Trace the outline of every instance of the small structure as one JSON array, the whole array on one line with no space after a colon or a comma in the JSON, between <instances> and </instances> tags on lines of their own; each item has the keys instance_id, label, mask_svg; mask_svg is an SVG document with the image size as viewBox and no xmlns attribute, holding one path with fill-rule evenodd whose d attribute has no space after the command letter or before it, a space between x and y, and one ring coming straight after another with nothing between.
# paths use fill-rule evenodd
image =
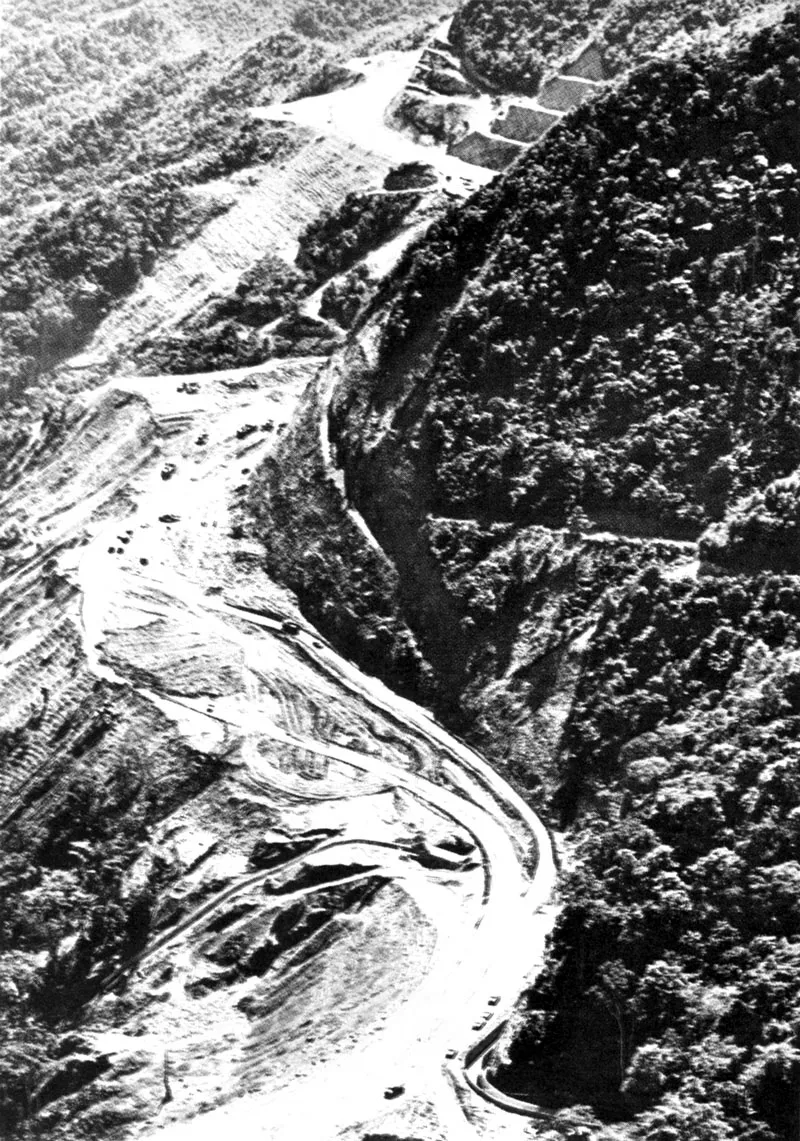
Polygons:
<instances>
[{"instance_id":1,"label":"small structure","mask_svg":"<svg viewBox=\"0 0 800 1141\"><path fill-rule=\"evenodd\" d=\"M505 115L497 118L491 123L491 128L494 133L507 139L525 143L533 142L548 130L561 117L556 113L518 104L511 104L507 109Z\"/></svg>"},{"instance_id":2,"label":"small structure","mask_svg":"<svg viewBox=\"0 0 800 1141\"><path fill-rule=\"evenodd\" d=\"M558 76L544 83L538 94L538 101L546 108L563 112L581 104L588 99L592 98L599 90L599 85L590 80L573 77Z\"/></svg>"},{"instance_id":3,"label":"small structure","mask_svg":"<svg viewBox=\"0 0 800 1141\"><path fill-rule=\"evenodd\" d=\"M602 52L596 43L590 41L573 60L562 69L562 75L591 80L597 82L602 82L608 78L608 72Z\"/></svg>"},{"instance_id":4,"label":"small structure","mask_svg":"<svg viewBox=\"0 0 800 1141\"><path fill-rule=\"evenodd\" d=\"M504 169L520 155L524 149L522 144L478 131L473 131L464 138L449 148L448 153L468 163L494 170Z\"/></svg>"}]
</instances>

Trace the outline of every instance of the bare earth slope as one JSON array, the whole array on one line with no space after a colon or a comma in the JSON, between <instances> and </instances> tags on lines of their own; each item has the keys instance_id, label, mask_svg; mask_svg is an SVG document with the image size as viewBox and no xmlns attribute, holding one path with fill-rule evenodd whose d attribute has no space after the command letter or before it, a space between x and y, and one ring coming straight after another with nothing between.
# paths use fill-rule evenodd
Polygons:
<instances>
[{"instance_id":1,"label":"bare earth slope","mask_svg":"<svg viewBox=\"0 0 800 1141\"><path fill-rule=\"evenodd\" d=\"M130 887L159 861L172 865L172 883L155 905L153 933L134 958L123 959L80 1018L81 1049L108 1061L99 1089L88 1083L42 1109L58 1135L148 1135L203 1136L233 1123L245 1137L294 1137L305 1112L307 1136L337 1136L354 1122L398 1117L383 1099L383 1087L398 1080L406 1086L405 1109L435 1137L472 1136L451 1082L466 1095L457 1064L445 1070L446 1049L466 1050L492 991L501 995L491 1020L500 1020L528 972L549 921L536 916L553 888L552 860L547 835L509 789L428 717L343 662L303 624L292 634L281 623L294 612L290 599L248 568L246 542L229 539L228 506L242 468L270 447L270 432L239 442L235 431L255 408L281 422L316 363L311 361L204 381L199 394L186 396L175 380L113 383L86 400L43 472L41 483L15 504L32 546L48 545L64 601L26 607L26 633L6 650L4 689L13 699L3 720L9 729L24 719L26 666L50 640L49 614L63 609L77 640L78 669L103 683L114 718L127 726L127 749L151 724L172 725L173 750L181 741L207 766L224 757L224 770L209 787L154 821L126 879ZM43 806L16 772L6 772L6 807L24 821ZM95 490L80 487L72 515L52 516L71 465L92 473ZM64 777L63 757L45 754L35 776ZM132 470L124 468L132 437L148 439ZM213 1116L176 1131L170 1125L214 1107ZM102 453L88 426L101 419L106 433ZM536 877L526 871L529 850L539 852ZM29 561L20 553L15 581L24 578ZM50 686L64 693L66 677L55 675ZM253 871L265 857L270 871Z\"/></svg>"},{"instance_id":2,"label":"bare earth slope","mask_svg":"<svg viewBox=\"0 0 800 1141\"><path fill-rule=\"evenodd\" d=\"M358 1137L377 1132L440 1139L523 1135L525 1118L502 1114L475 1081L476 1068L543 954L555 874L550 838L536 816L475 752L453 738L423 709L403 700L341 657L301 618L292 596L266 578L242 508L247 475L272 454L305 389L313 391L322 360L305 357L195 376L113 378L37 424L3 501L1 796L8 843L2 852L4 884L12 901L0 945L0 973L7 998L1 1024L9 1042L3 1088L10 1127L35 1117L38 1129L61 1138L212 1137L234 1127L243 1138ZM267 250L291 259L295 236L306 217L350 190L381 180L396 162L423 150L391 135L370 151L336 125L327 139L300 149L281 170L255 171L253 185L230 184L238 203L101 325L89 355L110 354L195 305L204 291ZM457 195L484 175L434 150ZM412 231L372 256L375 269L393 264Z\"/></svg>"}]
</instances>

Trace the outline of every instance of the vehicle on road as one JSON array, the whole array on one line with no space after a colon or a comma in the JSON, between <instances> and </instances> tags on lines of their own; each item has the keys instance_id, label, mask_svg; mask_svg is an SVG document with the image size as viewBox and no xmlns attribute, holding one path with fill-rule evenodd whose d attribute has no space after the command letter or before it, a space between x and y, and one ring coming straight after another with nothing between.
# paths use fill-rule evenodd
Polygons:
<instances>
[{"instance_id":1,"label":"vehicle on road","mask_svg":"<svg viewBox=\"0 0 800 1141\"><path fill-rule=\"evenodd\" d=\"M394 1099L402 1095L405 1091L405 1087L402 1085L393 1085L385 1088L384 1093L384 1098L388 1100Z\"/></svg>"},{"instance_id":2,"label":"vehicle on road","mask_svg":"<svg viewBox=\"0 0 800 1141\"><path fill-rule=\"evenodd\" d=\"M282 631L290 635L294 635L300 632L300 627L298 623L292 620L286 620L282 621Z\"/></svg>"}]
</instances>

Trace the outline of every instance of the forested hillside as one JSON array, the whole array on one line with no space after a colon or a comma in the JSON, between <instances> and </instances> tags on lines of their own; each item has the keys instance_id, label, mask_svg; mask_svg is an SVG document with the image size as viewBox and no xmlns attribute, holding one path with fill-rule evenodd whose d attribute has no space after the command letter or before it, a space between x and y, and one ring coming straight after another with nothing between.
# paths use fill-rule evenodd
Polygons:
<instances>
[{"instance_id":1,"label":"forested hillside","mask_svg":"<svg viewBox=\"0 0 800 1141\"><path fill-rule=\"evenodd\" d=\"M501 1080L552 1107L576 1103L592 1105L599 1119L634 1120L636 1137L712 1141L724 1138L794 1139L800 1098L800 1054L797 1036L800 1007L800 872L797 823L800 816L800 586L795 576L676 582L653 566L606 605L588 651L565 734L560 811L576 820L577 859L563 886L563 907L552 942L550 966L528 999L529 1012Z\"/></svg>"},{"instance_id":2,"label":"forested hillside","mask_svg":"<svg viewBox=\"0 0 800 1141\"><path fill-rule=\"evenodd\" d=\"M795 400L800 351L794 319L800 288L797 236L800 232L800 129L796 112L800 83L796 11L779 28L763 31L732 62L712 51L643 68L623 88L577 111L500 184L479 195L471 209L445 219L407 259L383 344L386 367L413 339L437 292L477 276L450 317L426 374L426 400L413 429L433 470L428 492L439 514L483 516L519 524L564 519L577 505L600 522L622 517L625 530L694 536L739 496L800 464L800 411Z\"/></svg>"},{"instance_id":3,"label":"forested hillside","mask_svg":"<svg viewBox=\"0 0 800 1141\"><path fill-rule=\"evenodd\" d=\"M568 0L557 7L546 0L465 0L457 11L450 37L468 65L480 78L494 86L534 94L544 73L560 66L588 41L598 49L602 70L611 76L640 63L682 34L692 36L727 25L747 11L763 7L755 0L734 3L730 0L673 0L669 4L658 0Z\"/></svg>"},{"instance_id":4,"label":"forested hillside","mask_svg":"<svg viewBox=\"0 0 800 1141\"><path fill-rule=\"evenodd\" d=\"M100 182L199 157L227 131L248 121L248 107L309 80L315 68L339 46L347 47L373 32L407 35L407 21L425 13L425 6L414 0L398 5L361 2L348 7L347 16L336 2L316 6L317 24L308 21L308 5L296 0L272 0L264 4L241 0L222 6L177 0L165 5L143 0L133 5L87 0L66 10L40 1L9 5L3 48L2 134L5 212L49 202Z\"/></svg>"},{"instance_id":5,"label":"forested hillside","mask_svg":"<svg viewBox=\"0 0 800 1141\"><path fill-rule=\"evenodd\" d=\"M790 4L774 23L649 63L605 95L573 112L502 178L432 226L377 297L363 335L382 329L377 364L353 348L343 356L331 410L331 435L350 495L394 566L364 582L368 559L353 533L312 542L318 520L294 508L306 531L286 575L309 600L325 596L333 635L362 643L364 661L385 643L387 663L410 629L425 660L416 681L576 843L546 973L529 997L498 1082L556 1112L550 1137L793 1140L800 1100L798 846L800 799L797 536L800 447L800 249L800 10ZM291 519L292 507L265 472L275 519ZM518 5L534 39L547 35L538 5ZM262 530L271 565L282 567L287 544ZM664 20L683 21L690 6L667 5ZM500 10L493 7L495 25L511 38ZM480 9L466 3L461 22Z\"/></svg>"}]
</instances>

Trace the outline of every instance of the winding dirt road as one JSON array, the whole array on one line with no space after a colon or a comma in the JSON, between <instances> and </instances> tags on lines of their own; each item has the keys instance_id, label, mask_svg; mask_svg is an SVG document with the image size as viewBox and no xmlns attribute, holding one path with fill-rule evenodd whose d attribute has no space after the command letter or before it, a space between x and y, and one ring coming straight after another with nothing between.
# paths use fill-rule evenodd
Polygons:
<instances>
[{"instance_id":1,"label":"winding dirt road","mask_svg":"<svg viewBox=\"0 0 800 1141\"><path fill-rule=\"evenodd\" d=\"M276 771L269 749L286 746L323 759L334 775L308 789L310 797L348 804L350 795L389 793L470 837L474 857L436 868L424 867L406 845L376 841L356 818L343 841L323 844L279 869L289 875L293 864L319 868L322 887L360 877L368 866L408 893L437 935L425 981L388 1011L384 1027L286 1087L230 1102L197 1119L156 1127L153 1137L202 1138L235 1126L243 1138L344 1137L357 1121L377 1127L401 1110L383 1097L386 1085L403 1085L403 1103L428 1106L445 1135L457 1140L498 1134L475 1107L464 1067L508 1013L543 952L555 875L550 839L539 819L479 755L449 734L428 714L338 656L294 610L290 599L265 581L255 598L232 572L229 505L243 471L266 455L277 435L274 428L240 439L243 421L283 423L319 361L257 369L256 388L236 387L243 373L203 377L199 391L186 393L183 377L113 382L86 399L89 408L116 401L121 390L144 402L158 439L134 474L120 507L110 507L86 544L65 551L60 566L81 590L84 651L97 677L131 686L168 716L190 742L210 741L222 734L238 741L243 777L264 790L290 779ZM383 726L378 737L359 746L316 735L298 697L292 723L275 696L280 677L330 710L341 704ZM138 972L180 940L187 942L233 899L267 876L248 872L183 917L179 925L157 936L127 971ZM325 877L325 861L339 862L345 848L354 872ZM420 772L409 766L410 751L432 758ZM184 680L200 663L209 676L199 683ZM175 473L164 481L165 464L175 464ZM535 876L528 874L536 851Z\"/></svg>"},{"instance_id":2,"label":"winding dirt road","mask_svg":"<svg viewBox=\"0 0 800 1141\"><path fill-rule=\"evenodd\" d=\"M247 539L241 499L249 474L266 458L323 363L315 357L188 377L117 378L83 398L83 413L39 473L38 485L17 497L19 514L34 537L31 567L54 551L59 573L78 592L83 653L94 677L135 693L166 717L197 755L225 755L232 770L227 785L266 821L278 804L288 829L331 824L336 836L264 873L229 855L187 908L114 977L142 987L148 1001L148 1032L163 1052L183 1033L186 1080L166 1105L130 1136L202 1141L235 1130L241 1141L358 1138L369 1132L394 1132L450 1141L522 1136L524 1105L501 1100L486 1084L481 1068L520 992L539 967L554 914L552 899L556 876L550 836L536 815L475 751L448 733L432 716L340 657L301 617L292 598L262 574L260 550ZM207 1075L191 1079L194 1052L209 1032L177 983L154 999L153 978L166 963L202 959L198 946L212 924L253 891L275 909L372 876L380 876L405 903L373 920L347 917L356 947L358 932L392 927L395 958L377 962L387 986L381 992L353 972L351 1004L382 1002L381 1014L326 1049L305 1040L256 1043L270 1063L200 1114L195 1106ZM343 147L378 147L381 168L412 159L434 161L453 192L465 194L492 174L400 137L385 123L385 110L419 55L398 53L365 64L362 85L260 114L314 127ZM308 1021L336 1025L341 1003L321 964ZM283 876L287 890L262 898L274 876ZM413 229L380 255L394 261ZM368 540L375 542L363 520L349 509ZM114 318L125 333L129 317L122 311ZM371 945L367 938L359 951L368 965ZM387 1100L383 1091L395 1085L403 1094Z\"/></svg>"}]
</instances>

